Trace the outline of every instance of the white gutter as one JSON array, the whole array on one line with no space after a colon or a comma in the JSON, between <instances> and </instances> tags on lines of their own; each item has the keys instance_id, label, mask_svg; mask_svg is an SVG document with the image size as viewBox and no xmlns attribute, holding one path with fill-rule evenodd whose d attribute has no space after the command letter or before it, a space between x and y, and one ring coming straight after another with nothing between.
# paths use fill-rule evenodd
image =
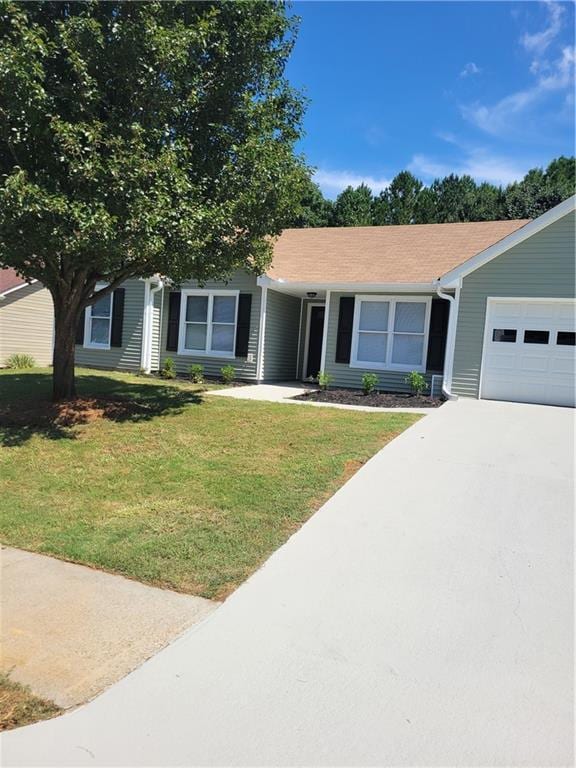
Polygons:
<instances>
[{"instance_id":1,"label":"white gutter","mask_svg":"<svg viewBox=\"0 0 576 768\"><path fill-rule=\"evenodd\" d=\"M438 281L436 288L436 293L442 299L448 300L450 303L449 319L446 344L443 377L442 392L447 399L452 400L457 400L459 396L452 394L452 385L454 354L457 320L461 287L460 284L456 287L454 296L443 292L442 287Z\"/></svg>"},{"instance_id":2,"label":"white gutter","mask_svg":"<svg viewBox=\"0 0 576 768\"><path fill-rule=\"evenodd\" d=\"M145 291L141 357L141 369L147 374L151 372L152 360L152 342L154 295L160 290L164 288L164 282L160 276L155 276L158 281L156 285L152 287L152 278L145 280Z\"/></svg>"}]
</instances>

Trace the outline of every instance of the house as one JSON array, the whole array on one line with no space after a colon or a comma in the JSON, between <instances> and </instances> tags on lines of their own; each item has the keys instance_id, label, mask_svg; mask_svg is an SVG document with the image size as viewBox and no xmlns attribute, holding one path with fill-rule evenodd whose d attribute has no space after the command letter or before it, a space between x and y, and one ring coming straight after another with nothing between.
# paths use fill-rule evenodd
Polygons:
<instances>
[{"instance_id":1,"label":"house","mask_svg":"<svg viewBox=\"0 0 576 768\"><path fill-rule=\"evenodd\" d=\"M52 363L53 341L53 305L50 293L37 281L27 282L11 268L0 268L0 367L4 366L11 355L17 353L30 354L38 365L46 366Z\"/></svg>"},{"instance_id":2,"label":"house","mask_svg":"<svg viewBox=\"0 0 576 768\"><path fill-rule=\"evenodd\" d=\"M574 196L533 221L507 221L446 224L285 230L275 243L273 264L264 276L238 272L226 283L185 283L175 289L160 278L128 280L122 288L87 309L78 330L76 356L79 365L126 370L159 370L170 356L179 372L186 373L191 364L202 363L206 374L217 376L222 365L233 364L238 378L250 381L282 381L313 378L321 369L332 375L334 386L359 387L363 372L376 371L381 389L406 391L405 375L411 371L421 371L432 388L449 396L466 396L574 406L575 300L575 200Z\"/></svg>"}]
</instances>

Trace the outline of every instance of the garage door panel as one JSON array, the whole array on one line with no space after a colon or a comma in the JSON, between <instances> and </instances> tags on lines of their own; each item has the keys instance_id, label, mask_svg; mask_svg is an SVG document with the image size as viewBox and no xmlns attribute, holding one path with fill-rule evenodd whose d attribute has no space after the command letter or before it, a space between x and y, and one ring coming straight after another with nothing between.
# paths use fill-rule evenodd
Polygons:
<instances>
[{"instance_id":1,"label":"garage door panel","mask_svg":"<svg viewBox=\"0 0 576 768\"><path fill-rule=\"evenodd\" d=\"M519 300L488 300L487 311L487 323L483 355L481 397L495 399L574 406L576 398L576 359L573 333L575 326L576 305L574 301Z\"/></svg>"}]
</instances>

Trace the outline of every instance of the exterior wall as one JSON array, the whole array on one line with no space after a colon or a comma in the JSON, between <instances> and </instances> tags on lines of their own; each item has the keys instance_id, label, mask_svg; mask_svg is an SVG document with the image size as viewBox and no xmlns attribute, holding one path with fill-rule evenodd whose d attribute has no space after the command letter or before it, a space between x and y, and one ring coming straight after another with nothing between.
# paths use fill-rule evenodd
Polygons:
<instances>
[{"instance_id":1,"label":"exterior wall","mask_svg":"<svg viewBox=\"0 0 576 768\"><path fill-rule=\"evenodd\" d=\"M210 281L201 286L194 281L188 281L181 284L181 289L232 290L237 290L243 293L252 293L248 354L246 358L236 358L193 355L179 355L176 351L166 351L167 326L168 322L169 291L164 291L164 301L160 337L160 368L164 366L164 361L168 356L174 360L176 369L179 373L186 374L191 364L201 364L204 368L205 376L218 377L223 366L232 365L235 369L237 379L255 380L257 376L257 365L258 343L261 297L261 288L257 285L256 276L242 271L237 271L227 283L222 282Z\"/></svg>"},{"instance_id":2,"label":"exterior wall","mask_svg":"<svg viewBox=\"0 0 576 768\"><path fill-rule=\"evenodd\" d=\"M141 350L144 302L145 282L139 279L130 279L123 284L125 291L125 300L122 338L123 346L106 349L90 349L80 345L76 345L76 365L95 368L125 370L139 371L141 366Z\"/></svg>"},{"instance_id":3,"label":"exterior wall","mask_svg":"<svg viewBox=\"0 0 576 768\"><path fill-rule=\"evenodd\" d=\"M478 397L487 297L574 298L576 278L575 269L575 214L572 212L498 257L464 278L461 291L455 344L452 389L455 394L472 397Z\"/></svg>"},{"instance_id":4,"label":"exterior wall","mask_svg":"<svg viewBox=\"0 0 576 768\"><path fill-rule=\"evenodd\" d=\"M304 373L303 368L305 362L304 357L306 349L306 336L307 326L308 306L311 304L325 304L324 299L312 298L314 299L302 299L302 310L300 328L300 342L298 354L298 371L297 378L299 379L303 378Z\"/></svg>"},{"instance_id":5,"label":"exterior wall","mask_svg":"<svg viewBox=\"0 0 576 768\"><path fill-rule=\"evenodd\" d=\"M328 318L327 346L324 370L334 378L331 386L349 388L360 388L362 375L371 370L368 368L364 369L351 367L347 364L335 362L336 345L339 310L339 301L341 296L354 296L354 293L331 292L330 296ZM374 370L379 380L378 388L386 391L401 392L409 392L410 388L404 381L408 372L396 371ZM431 372L423 373L429 386L431 385ZM377 294L383 296L392 295L396 296L399 294ZM427 294L417 294L424 298Z\"/></svg>"},{"instance_id":6,"label":"exterior wall","mask_svg":"<svg viewBox=\"0 0 576 768\"><path fill-rule=\"evenodd\" d=\"M52 364L53 338L53 304L50 292L39 283L33 283L12 292L0 300L0 366L4 365L8 357L15 353L25 353L33 356L37 365L46 366Z\"/></svg>"},{"instance_id":7,"label":"exterior wall","mask_svg":"<svg viewBox=\"0 0 576 768\"><path fill-rule=\"evenodd\" d=\"M301 299L269 289L267 292L263 379L269 381L295 380L296 372L296 367L298 352L298 336Z\"/></svg>"},{"instance_id":8,"label":"exterior wall","mask_svg":"<svg viewBox=\"0 0 576 768\"><path fill-rule=\"evenodd\" d=\"M161 323L165 300L164 296L165 290L159 290L154 295L154 300L152 314L152 332L151 355L151 370L156 371L160 369L161 343Z\"/></svg>"}]
</instances>

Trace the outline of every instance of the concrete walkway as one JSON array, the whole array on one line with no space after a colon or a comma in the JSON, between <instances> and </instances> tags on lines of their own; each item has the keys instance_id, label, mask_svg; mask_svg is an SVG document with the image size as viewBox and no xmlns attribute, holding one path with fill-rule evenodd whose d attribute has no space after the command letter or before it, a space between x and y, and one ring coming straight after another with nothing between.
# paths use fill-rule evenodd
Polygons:
<instances>
[{"instance_id":1,"label":"concrete walkway","mask_svg":"<svg viewBox=\"0 0 576 768\"><path fill-rule=\"evenodd\" d=\"M21 550L3 547L1 551L1 653L0 670L10 674L11 679L30 686L33 692L66 708L85 702L127 674L181 633L213 611L218 604L205 599L155 588L115 575Z\"/></svg>"},{"instance_id":2,"label":"concrete walkway","mask_svg":"<svg viewBox=\"0 0 576 768\"><path fill-rule=\"evenodd\" d=\"M573 410L489 402L461 401L444 405L393 441L369 462L283 547L210 617L87 706L57 719L7 733L3 745L3 765L241 766L570 766L573 758L573 568Z\"/></svg>"},{"instance_id":3,"label":"concrete walkway","mask_svg":"<svg viewBox=\"0 0 576 768\"><path fill-rule=\"evenodd\" d=\"M429 414L434 408L392 408L352 405L298 400L291 399L308 391L317 389L316 385L309 385L290 382L273 384L255 384L210 391L204 393L213 396L221 396L242 399L255 400L318 407L327 407L368 412L407 412Z\"/></svg>"}]
</instances>

